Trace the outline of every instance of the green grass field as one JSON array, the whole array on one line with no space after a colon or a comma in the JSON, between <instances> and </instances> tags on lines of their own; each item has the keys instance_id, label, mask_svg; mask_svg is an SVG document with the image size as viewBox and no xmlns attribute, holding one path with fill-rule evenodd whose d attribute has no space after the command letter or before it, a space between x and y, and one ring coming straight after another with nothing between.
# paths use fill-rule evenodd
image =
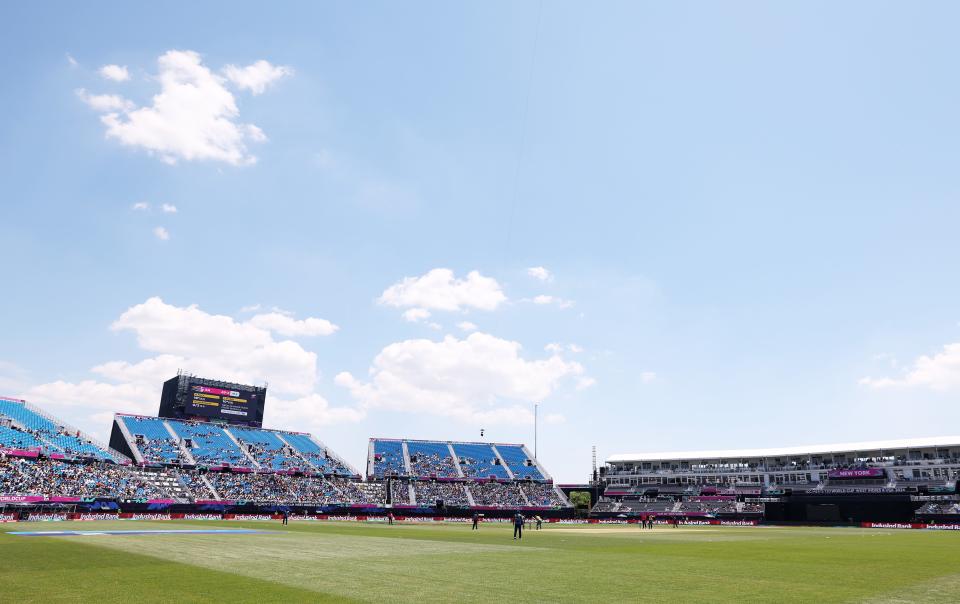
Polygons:
<instances>
[{"instance_id":1,"label":"green grass field","mask_svg":"<svg viewBox=\"0 0 960 604\"><path fill-rule=\"evenodd\" d=\"M25 523L3 526L0 536L0 602L265 602L272 601L453 602L734 601L793 602L960 602L960 535L954 532L826 528L698 527L644 531L634 526L550 526L539 532L528 531L522 541L513 541L510 526L490 523L471 533L468 525L393 525L297 521L284 528L279 522L167 522L119 521L111 522ZM31 537L6 534L11 531L159 529L253 528L277 532L248 535L162 535Z\"/></svg>"}]
</instances>

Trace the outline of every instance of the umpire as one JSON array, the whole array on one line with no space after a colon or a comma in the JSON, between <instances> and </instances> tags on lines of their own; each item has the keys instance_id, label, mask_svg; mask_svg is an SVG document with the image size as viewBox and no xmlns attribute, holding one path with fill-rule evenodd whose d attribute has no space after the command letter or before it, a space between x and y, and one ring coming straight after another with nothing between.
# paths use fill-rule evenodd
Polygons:
<instances>
[{"instance_id":1,"label":"umpire","mask_svg":"<svg viewBox=\"0 0 960 604\"><path fill-rule=\"evenodd\" d=\"M522 535L525 518L518 510L514 517L514 540L518 539L522 539Z\"/></svg>"}]
</instances>

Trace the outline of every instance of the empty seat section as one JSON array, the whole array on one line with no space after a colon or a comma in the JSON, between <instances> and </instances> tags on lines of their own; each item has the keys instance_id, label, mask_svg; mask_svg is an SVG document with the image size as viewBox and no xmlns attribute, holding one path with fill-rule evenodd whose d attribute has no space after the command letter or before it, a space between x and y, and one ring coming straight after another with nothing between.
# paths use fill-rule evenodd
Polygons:
<instances>
[{"instance_id":1,"label":"empty seat section","mask_svg":"<svg viewBox=\"0 0 960 604\"><path fill-rule=\"evenodd\" d=\"M262 468L278 470L302 468L307 465L277 434L271 431L245 427L231 426L229 430L254 458Z\"/></svg>"},{"instance_id":2,"label":"empty seat section","mask_svg":"<svg viewBox=\"0 0 960 604\"><path fill-rule=\"evenodd\" d=\"M332 474L340 476L352 476L353 472L334 456L318 445L309 435L294 433L284 433L284 439L315 467L319 471L325 474Z\"/></svg>"},{"instance_id":3,"label":"empty seat section","mask_svg":"<svg viewBox=\"0 0 960 604\"><path fill-rule=\"evenodd\" d=\"M21 426L39 441L43 449L47 452L63 454L68 457L90 457L98 459L114 459L113 455L90 442L79 432L69 433L64 425L55 423L49 419L27 408L23 402L4 399L0 399L0 416L8 417Z\"/></svg>"},{"instance_id":4,"label":"empty seat section","mask_svg":"<svg viewBox=\"0 0 960 604\"><path fill-rule=\"evenodd\" d=\"M187 463L177 442L171 435L164 425L164 420L157 418L149 417L117 416L133 438L145 462L152 463ZM142 439L137 438L142 435Z\"/></svg>"},{"instance_id":5,"label":"empty seat section","mask_svg":"<svg viewBox=\"0 0 960 604\"><path fill-rule=\"evenodd\" d=\"M374 474L376 478L381 478L390 475L404 476L408 474L404 461L403 450L401 441L389 440L374 440Z\"/></svg>"},{"instance_id":6,"label":"empty seat section","mask_svg":"<svg viewBox=\"0 0 960 604\"><path fill-rule=\"evenodd\" d=\"M516 445L497 445L497 449L506 464L517 479L522 479L529 478L535 480L544 480L546 479L529 457L522 446Z\"/></svg>"},{"instance_id":7,"label":"empty seat section","mask_svg":"<svg viewBox=\"0 0 960 604\"><path fill-rule=\"evenodd\" d=\"M492 476L498 478L510 478L503 466L498 463L499 461L491 446L486 444L454 443L453 448L459 459L461 469L465 477L477 477L486 478Z\"/></svg>"},{"instance_id":8,"label":"empty seat section","mask_svg":"<svg viewBox=\"0 0 960 604\"><path fill-rule=\"evenodd\" d=\"M218 426L213 424L192 422L189 423L171 420L167 420L169 424L181 439L190 439L192 445L190 451L198 465L212 466L225 464L236 467L252 467L252 462L229 436Z\"/></svg>"}]
</instances>

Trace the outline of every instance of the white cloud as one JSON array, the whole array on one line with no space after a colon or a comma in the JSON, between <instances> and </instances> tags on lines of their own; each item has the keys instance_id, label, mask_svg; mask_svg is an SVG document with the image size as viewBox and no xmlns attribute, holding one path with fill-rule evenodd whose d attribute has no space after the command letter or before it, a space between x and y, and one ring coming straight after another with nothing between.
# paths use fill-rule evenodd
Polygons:
<instances>
[{"instance_id":1,"label":"white cloud","mask_svg":"<svg viewBox=\"0 0 960 604\"><path fill-rule=\"evenodd\" d=\"M545 305L556 304L559 308L564 309L572 307L575 302L550 295L538 295L528 301L532 302L537 305Z\"/></svg>"},{"instance_id":2,"label":"white cloud","mask_svg":"<svg viewBox=\"0 0 960 604\"><path fill-rule=\"evenodd\" d=\"M132 205L132 209L138 211L144 211L149 210L150 205L146 202L137 202Z\"/></svg>"},{"instance_id":3,"label":"white cloud","mask_svg":"<svg viewBox=\"0 0 960 604\"><path fill-rule=\"evenodd\" d=\"M440 331L444 328L441 324L435 322L431 322L427 324L429 328L434 330L436 331Z\"/></svg>"},{"instance_id":4,"label":"white cloud","mask_svg":"<svg viewBox=\"0 0 960 604\"><path fill-rule=\"evenodd\" d=\"M257 304L249 305L241 307L239 313L245 313L256 312L262 308L261 304Z\"/></svg>"},{"instance_id":5,"label":"white cloud","mask_svg":"<svg viewBox=\"0 0 960 604\"><path fill-rule=\"evenodd\" d=\"M657 376L656 372L650 371L643 371L640 375L641 382L645 384L649 384L656 380Z\"/></svg>"},{"instance_id":6,"label":"white cloud","mask_svg":"<svg viewBox=\"0 0 960 604\"><path fill-rule=\"evenodd\" d=\"M241 90L249 90L255 95L262 94L268 86L283 77L294 74L292 68L285 66L275 66L265 60L259 60L252 64L242 68L234 65L227 65L223 70L224 75Z\"/></svg>"},{"instance_id":7,"label":"white cloud","mask_svg":"<svg viewBox=\"0 0 960 604\"><path fill-rule=\"evenodd\" d=\"M66 57L67 61L71 67L77 67L79 64L77 60L69 53L66 53Z\"/></svg>"},{"instance_id":8,"label":"white cloud","mask_svg":"<svg viewBox=\"0 0 960 604\"><path fill-rule=\"evenodd\" d=\"M960 342L945 345L939 353L931 356L923 355L904 368L903 374L899 377L883 377L879 378L867 377L862 378L859 383L873 388L916 387L926 388L936 391L949 391L960 388Z\"/></svg>"},{"instance_id":9,"label":"white cloud","mask_svg":"<svg viewBox=\"0 0 960 604\"><path fill-rule=\"evenodd\" d=\"M90 96L83 91L77 92L87 104L104 114L100 119L106 127L106 136L117 140L127 146L145 149L171 165L180 160L205 160L220 161L235 165L249 165L257 161L247 148L247 141L260 142L266 140L266 136L256 125L238 122L239 112L234 96L225 86L225 80L203 64L199 54L192 51L169 50L158 58L160 92L153 97L151 105L138 107L129 100L113 95Z\"/></svg>"},{"instance_id":10,"label":"white cloud","mask_svg":"<svg viewBox=\"0 0 960 604\"><path fill-rule=\"evenodd\" d=\"M103 78L119 82L128 81L130 77L127 67L113 64L109 64L101 67L98 71Z\"/></svg>"},{"instance_id":11,"label":"white cloud","mask_svg":"<svg viewBox=\"0 0 960 604\"><path fill-rule=\"evenodd\" d=\"M462 321L457 324L457 327L463 331L468 332L476 331L478 329L477 325L469 321Z\"/></svg>"},{"instance_id":12,"label":"white cloud","mask_svg":"<svg viewBox=\"0 0 960 604\"><path fill-rule=\"evenodd\" d=\"M580 346L576 344L569 344L568 346L568 350L573 353L578 353L583 352L583 348Z\"/></svg>"},{"instance_id":13,"label":"white cloud","mask_svg":"<svg viewBox=\"0 0 960 604\"><path fill-rule=\"evenodd\" d=\"M158 226L153 229L153 233L157 239L162 241L166 241L170 239L170 235L166 228Z\"/></svg>"},{"instance_id":14,"label":"white cloud","mask_svg":"<svg viewBox=\"0 0 960 604\"><path fill-rule=\"evenodd\" d=\"M417 322L429 318L431 315L430 311L423 308L410 308L401 315L407 322Z\"/></svg>"},{"instance_id":15,"label":"white cloud","mask_svg":"<svg viewBox=\"0 0 960 604\"><path fill-rule=\"evenodd\" d=\"M462 340L449 335L440 341L421 339L407 340L388 345L375 358L369 372L369 382L363 382L346 371L336 376L335 383L348 389L353 397L366 408L381 408L439 415L463 421L506 422L533 422L529 402L545 400L569 378L583 377L584 369L579 363L568 361L557 355L542 359L528 360L521 357L521 344L476 331Z\"/></svg>"},{"instance_id":16,"label":"white cloud","mask_svg":"<svg viewBox=\"0 0 960 604\"><path fill-rule=\"evenodd\" d=\"M249 321L250 324L288 337L305 336L326 336L334 333L340 328L326 319L310 317L303 320L297 320L288 315L276 312L254 315Z\"/></svg>"},{"instance_id":17,"label":"white cloud","mask_svg":"<svg viewBox=\"0 0 960 604\"><path fill-rule=\"evenodd\" d=\"M531 267L527 269L527 274L532 277L541 281L545 282L551 280L552 276L549 270L541 266Z\"/></svg>"},{"instance_id":18,"label":"white cloud","mask_svg":"<svg viewBox=\"0 0 960 604\"><path fill-rule=\"evenodd\" d=\"M378 300L380 304L397 307L416 307L424 309L448 311L457 311L469 308L484 310L494 310L507 299L496 280L492 278L482 276L478 271L472 271L463 279L457 279L451 269L436 268L419 277L407 277L386 289Z\"/></svg>"},{"instance_id":19,"label":"white cloud","mask_svg":"<svg viewBox=\"0 0 960 604\"><path fill-rule=\"evenodd\" d=\"M291 400L272 397L266 411L272 425L282 425L300 431L310 432L316 434L321 432L322 428L339 423L351 423L363 420L366 416L366 412L361 409L350 407L334 407L322 396L318 394L312 394L307 396Z\"/></svg>"},{"instance_id":20,"label":"white cloud","mask_svg":"<svg viewBox=\"0 0 960 604\"><path fill-rule=\"evenodd\" d=\"M177 213L178 211L177 207L174 205L166 203L162 203L161 210L165 213Z\"/></svg>"},{"instance_id":21,"label":"white cloud","mask_svg":"<svg viewBox=\"0 0 960 604\"><path fill-rule=\"evenodd\" d=\"M135 106L132 102L118 95L107 94L97 95L91 95L84 89L79 89L75 92L81 100L93 109L99 112L106 113L132 110Z\"/></svg>"},{"instance_id":22,"label":"white cloud","mask_svg":"<svg viewBox=\"0 0 960 604\"><path fill-rule=\"evenodd\" d=\"M152 355L138 361L113 360L90 369L96 377L75 382L55 381L25 389L22 396L41 405L79 427L95 426L101 417L109 417L114 412L155 413L162 383L182 369L200 375L251 384L269 383L272 398L267 413L276 412L283 420L273 426L295 429L344 421L355 421L363 417L363 410L351 407L333 407L314 390L318 379L316 355L290 340L275 340L270 330L226 316L207 313L196 306L179 307L168 304L159 298L151 298L126 310L110 327L114 332L134 332L140 349Z\"/></svg>"}]
</instances>

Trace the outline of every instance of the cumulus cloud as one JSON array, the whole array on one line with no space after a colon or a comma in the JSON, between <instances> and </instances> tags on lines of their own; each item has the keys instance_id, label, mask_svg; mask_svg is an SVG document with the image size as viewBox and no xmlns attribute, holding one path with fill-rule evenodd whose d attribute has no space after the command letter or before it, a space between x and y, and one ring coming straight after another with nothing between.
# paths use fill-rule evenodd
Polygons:
<instances>
[{"instance_id":1,"label":"cumulus cloud","mask_svg":"<svg viewBox=\"0 0 960 604\"><path fill-rule=\"evenodd\" d=\"M531 267L527 269L527 274L532 277L541 281L545 282L551 280L552 276L549 270L541 266Z\"/></svg>"},{"instance_id":2,"label":"cumulus cloud","mask_svg":"<svg viewBox=\"0 0 960 604\"><path fill-rule=\"evenodd\" d=\"M275 312L260 314L251 317L249 324L289 337L306 336L326 336L334 333L340 328L328 320L311 317L301 320L297 320L286 314Z\"/></svg>"},{"instance_id":3,"label":"cumulus cloud","mask_svg":"<svg viewBox=\"0 0 960 604\"><path fill-rule=\"evenodd\" d=\"M436 268L419 277L407 277L385 290L378 301L383 305L397 307L411 307L423 309L447 311L459 311L472 308L489 311L494 310L507 299L496 279L482 276L478 271L472 271L463 279L456 278L452 269Z\"/></svg>"},{"instance_id":4,"label":"cumulus cloud","mask_svg":"<svg viewBox=\"0 0 960 604\"><path fill-rule=\"evenodd\" d=\"M423 308L410 308L401 315L407 322L417 322L429 318L431 315L430 311Z\"/></svg>"},{"instance_id":5,"label":"cumulus cloud","mask_svg":"<svg viewBox=\"0 0 960 604\"><path fill-rule=\"evenodd\" d=\"M153 233L157 239L162 241L166 241L170 239L170 235L166 228L158 226L153 229Z\"/></svg>"},{"instance_id":6,"label":"cumulus cloud","mask_svg":"<svg viewBox=\"0 0 960 604\"><path fill-rule=\"evenodd\" d=\"M285 66L275 66L265 60L259 60L254 63L245 67L240 67L233 65L227 65L223 70L224 75L236 86L242 90L250 90L253 95L263 94L267 87L283 77L294 74L292 68Z\"/></svg>"},{"instance_id":7,"label":"cumulus cloud","mask_svg":"<svg viewBox=\"0 0 960 604\"><path fill-rule=\"evenodd\" d=\"M469 321L462 321L457 324L457 327L463 331L468 332L476 331L478 329L477 325Z\"/></svg>"},{"instance_id":8,"label":"cumulus cloud","mask_svg":"<svg viewBox=\"0 0 960 604\"><path fill-rule=\"evenodd\" d=\"M86 104L96 111L106 113L126 111L134 109L135 105L130 101L118 95L106 94L96 95L90 94L84 89L78 89L76 92L77 96Z\"/></svg>"},{"instance_id":9,"label":"cumulus cloud","mask_svg":"<svg viewBox=\"0 0 960 604\"><path fill-rule=\"evenodd\" d=\"M375 358L369 372L369 381L362 381L346 371L337 375L334 382L347 389L364 408L379 408L440 415L463 421L506 422L533 422L529 402L546 400L568 379L583 377L584 369L580 364L555 355L542 359L529 360L521 357L521 344L479 332L475 332L461 340L449 335L438 341L423 339L406 340L388 345Z\"/></svg>"},{"instance_id":10,"label":"cumulus cloud","mask_svg":"<svg viewBox=\"0 0 960 604\"><path fill-rule=\"evenodd\" d=\"M137 202L132 205L132 209L136 211L148 211L150 206L148 202Z\"/></svg>"},{"instance_id":11,"label":"cumulus cloud","mask_svg":"<svg viewBox=\"0 0 960 604\"><path fill-rule=\"evenodd\" d=\"M312 394L307 396L290 400L272 397L268 409L273 423L304 431L320 432L316 429L340 423L351 423L360 421L366 417L366 413L362 409L350 407L334 407L322 396L318 394Z\"/></svg>"},{"instance_id":12,"label":"cumulus cloud","mask_svg":"<svg viewBox=\"0 0 960 604\"><path fill-rule=\"evenodd\" d=\"M79 64L77 60L69 53L66 53L65 58L66 56L67 61L71 67L77 67Z\"/></svg>"},{"instance_id":13,"label":"cumulus cloud","mask_svg":"<svg viewBox=\"0 0 960 604\"><path fill-rule=\"evenodd\" d=\"M149 355L137 361L114 360L90 368L94 378L77 381L55 381L26 388L23 397L39 404L81 427L98 425L100 416L109 418L113 412L155 413L162 383L182 369L196 374L250 384L269 382L271 394L270 413L276 412L282 420L277 427L300 428L361 419L364 413L360 408L331 406L315 389L318 378L315 353L306 350L295 341L274 339L274 330L227 316L208 313L197 306L177 307L155 297L127 309L110 326L111 331L134 334L138 347ZM299 328L316 331L316 324L307 320L295 322Z\"/></svg>"},{"instance_id":14,"label":"cumulus cloud","mask_svg":"<svg viewBox=\"0 0 960 604\"><path fill-rule=\"evenodd\" d=\"M885 388L912 387L926 388L936 391L949 391L960 389L960 342L945 345L939 353L932 355L922 355L904 368L901 375L894 377L864 377L859 382L863 385L879 389Z\"/></svg>"},{"instance_id":15,"label":"cumulus cloud","mask_svg":"<svg viewBox=\"0 0 960 604\"><path fill-rule=\"evenodd\" d=\"M178 211L177 207L174 205L166 203L162 203L161 210L165 213L177 213Z\"/></svg>"},{"instance_id":16,"label":"cumulus cloud","mask_svg":"<svg viewBox=\"0 0 960 604\"><path fill-rule=\"evenodd\" d=\"M572 307L575 302L546 294L542 295L538 295L528 301L530 301L537 305L547 305L556 304L558 307L563 309Z\"/></svg>"},{"instance_id":17,"label":"cumulus cloud","mask_svg":"<svg viewBox=\"0 0 960 604\"><path fill-rule=\"evenodd\" d=\"M239 111L233 93L224 86L227 80L204 65L200 55L193 51L170 50L159 57L158 61L160 92L153 97L150 105L138 107L131 101L115 95L90 95L83 91L78 91L80 98L93 108L102 113L101 120L106 127L106 136L127 146L143 149L169 163L198 160L219 161L234 165L248 165L256 162L256 158L248 151L247 142L263 142L267 138L258 126L238 121ZM250 76L248 85L241 86L257 92L267 83Z\"/></svg>"},{"instance_id":18,"label":"cumulus cloud","mask_svg":"<svg viewBox=\"0 0 960 604\"><path fill-rule=\"evenodd\" d=\"M101 67L98 71L103 78L114 81L121 82L129 80L130 76L127 67L113 64L109 64Z\"/></svg>"}]
</instances>

